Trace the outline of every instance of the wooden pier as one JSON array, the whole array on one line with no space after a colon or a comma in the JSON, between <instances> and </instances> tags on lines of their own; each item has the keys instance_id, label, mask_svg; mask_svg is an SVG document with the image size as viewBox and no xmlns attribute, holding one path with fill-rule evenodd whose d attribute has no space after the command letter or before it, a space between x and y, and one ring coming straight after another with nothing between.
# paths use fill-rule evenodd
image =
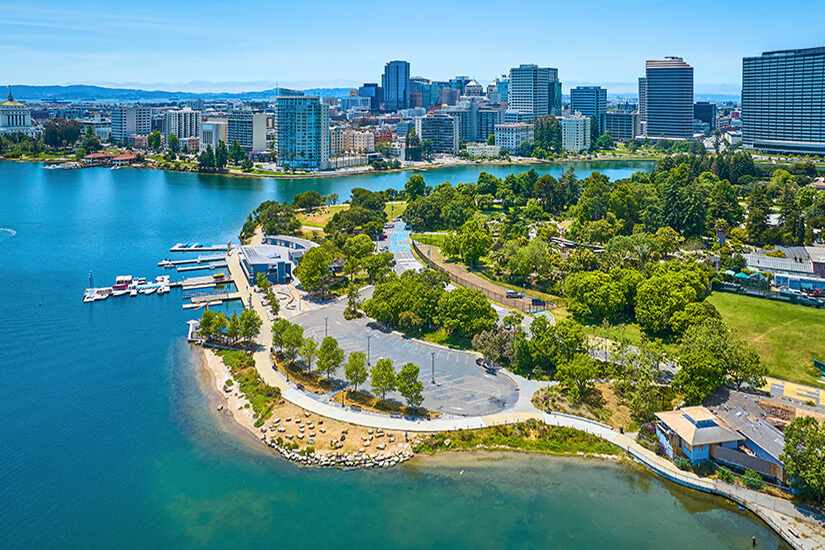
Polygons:
<instances>
[{"instance_id":1,"label":"wooden pier","mask_svg":"<svg viewBox=\"0 0 825 550\"><path fill-rule=\"evenodd\" d=\"M222 262L218 262L206 264L201 264L193 266L177 267L177 272L187 272L200 270L226 268L229 265L224 261Z\"/></svg>"},{"instance_id":2,"label":"wooden pier","mask_svg":"<svg viewBox=\"0 0 825 550\"><path fill-rule=\"evenodd\" d=\"M217 244L209 246L204 246L199 243L196 245L190 245L187 243L178 243L170 249L170 252L207 252L228 251L230 248L230 244Z\"/></svg>"}]
</instances>

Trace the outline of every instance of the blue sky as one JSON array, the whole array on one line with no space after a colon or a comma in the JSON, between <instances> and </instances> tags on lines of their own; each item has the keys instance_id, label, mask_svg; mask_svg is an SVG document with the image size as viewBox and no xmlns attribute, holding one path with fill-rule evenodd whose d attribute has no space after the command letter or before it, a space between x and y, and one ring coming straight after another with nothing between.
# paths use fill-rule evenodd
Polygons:
<instances>
[{"instance_id":1,"label":"blue sky","mask_svg":"<svg viewBox=\"0 0 825 550\"><path fill-rule=\"evenodd\" d=\"M617 91L643 74L645 60L679 54L694 67L697 92L706 84L737 90L741 79L741 57L769 50L825 46L825 0L776 1L630 0L625 2L533 0L422 2L364 2L360 0L299 2L279 0L236 2L178 0L125 2L69 1L0 1L0 77L10 84L125 84L205 91L209 89L263 89L277 82L298 87L352 85L366 81L377 81L387 59L410 60L413 74L441 80L460 74L473 76L484 84L519 63L531 62L558 68L564 84L599 83Z\"/></svg>"}]
</instances>

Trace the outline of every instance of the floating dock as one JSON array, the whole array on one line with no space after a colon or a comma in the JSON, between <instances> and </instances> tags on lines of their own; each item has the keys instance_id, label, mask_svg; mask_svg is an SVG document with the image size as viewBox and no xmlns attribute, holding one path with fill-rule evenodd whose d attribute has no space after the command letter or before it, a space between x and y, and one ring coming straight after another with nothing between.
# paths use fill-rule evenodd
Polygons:
<instances>
[{"instance_id":1,"label":"floating dock","mask_svg":"<svg viewBox=\"0 0 825 550\"><path fill-rule=\"evenodd\" d=\"M201 264L193 266L177 267L177 272L187 272L200 270L224 268L228 267L228 263L224 261L222 262L218 262L206 264Z\"/></svg>"},{"instance_id":2,"label":"floating dock","mask_svg":"<svg viewBox=\"0 0 825 550\"><path fill-rule=\"evenodd\" d=\"M172 261L167 259L162 260L157 263L158 267L170 268L188 264L198 264L225 260L225 255L211 255L207 256L201 255L196 258Z\"/></svg>"},{"instance_id":3,"label":"floating dock","mask_svg":"<svg viewBox=\"0 0 825 550\"><path fill-rule=\"evenodd\" d=\"M218 244L209 246L205 246L201 243L184 243L182 242L177 244L170 249L170 252L196 252L203 251L207 252L224 251L228 251L230 248L230 243L224 244Z\"/></svg>"}]
</instances>

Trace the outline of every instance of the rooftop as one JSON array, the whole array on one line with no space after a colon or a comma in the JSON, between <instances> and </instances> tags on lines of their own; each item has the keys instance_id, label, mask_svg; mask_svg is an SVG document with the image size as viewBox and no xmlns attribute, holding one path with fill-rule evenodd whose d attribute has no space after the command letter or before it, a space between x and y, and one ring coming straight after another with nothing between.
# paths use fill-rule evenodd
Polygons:
<instances>
[{"instance_id":1,"label":"rooftop","mask_svg":"<svg viewBox=\"0 0 825 550\"><path fill-rule=\"evenodd\" d=\"M284 261L288 261L288 258L283 247L268 245L262 245L260 246L241 246L241 252L249 264L254 265L272 265Z\"/></svg>"},{"instance_id":2,"label":"rooftop","mask_svg":"<svg viewBox=\"0 0 825 550\"><path fill-rule=\"evenodd\" d=\"M724 420L774 458L778 460L784 449L784 438L781 432L765 421L748 413L743 407L737 407L730 410L720 410L720 415Z\"/></svg>"},{"instance_id":3,"label":"rooftop","mask_svg":"<svg viewBox=\"0 0 825 550\"><path fill-rule=\"evenodd\" d=\"M740 441L744 438L728 426L705 407L698 406L696 407L688 407L679 410L659 412L655 413L656 417L683 440L692 446L711 444L716 444L733 441ZM709 425L702 427L697 426L694 422L709 422Z\"/></svg>"},{"instance_id":4,"label":"rooftop","mask_svg":"<svg viewBox=\"0 0 825 550\"><path fill-rule=\"evenodd\" d=\"M781 271L794 272L813 273L813 268L810 262L800 262L793 259L785 258L778 258L767 256L763 256L755 254L743 254L748 267L768 271Z\"/></svg>"}]
</instances>

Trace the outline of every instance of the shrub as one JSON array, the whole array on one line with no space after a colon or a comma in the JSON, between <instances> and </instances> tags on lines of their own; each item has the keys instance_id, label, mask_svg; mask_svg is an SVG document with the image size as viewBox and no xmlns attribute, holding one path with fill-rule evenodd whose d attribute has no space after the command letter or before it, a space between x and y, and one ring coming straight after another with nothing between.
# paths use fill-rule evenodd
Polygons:
<instances>
[{"instance_id":1,"label":"shrub","mask_svg":"<svg viewBox=\"0 0 825 550\"><path fill-rule=\"evenodd\" d=\"M742 480L746 487L753 490L759 490L763 488L764 482L761 476L758 472L749 469L743 474Z\"/></svg>"},{"instance_id":2,"label":"shrub","mask_svg":"<svg viewBox=\"0 0 825 550\"><path fill-rule=\"evenodd\" d=\"M684 458L679 457L674 460L675 465L681 470L687 471L686 470L691 470L691 465L690 461Z\"/></svg>"},{"instance_id":3,"label":"shrub","mask_svg":"<svg viewBox=\"0 0 825 550\"><path fill-rule=\"evenodd\" d=\"M721 480L727 483L733 484L735 481L735 477L733 473L729 469L724 467L719 467L719 473Z\"/></svg>"},{"instance_id":4,"label":"shrub","mask_svg":"<svg viewBox=\"0 0 825 550\"><path fill-rule=\"evenodd\" d=\"M228 378L225 384L227 387L232 387L234 384L234 380L230 378L229 380Z\"/></svg>"}]
</instances>

